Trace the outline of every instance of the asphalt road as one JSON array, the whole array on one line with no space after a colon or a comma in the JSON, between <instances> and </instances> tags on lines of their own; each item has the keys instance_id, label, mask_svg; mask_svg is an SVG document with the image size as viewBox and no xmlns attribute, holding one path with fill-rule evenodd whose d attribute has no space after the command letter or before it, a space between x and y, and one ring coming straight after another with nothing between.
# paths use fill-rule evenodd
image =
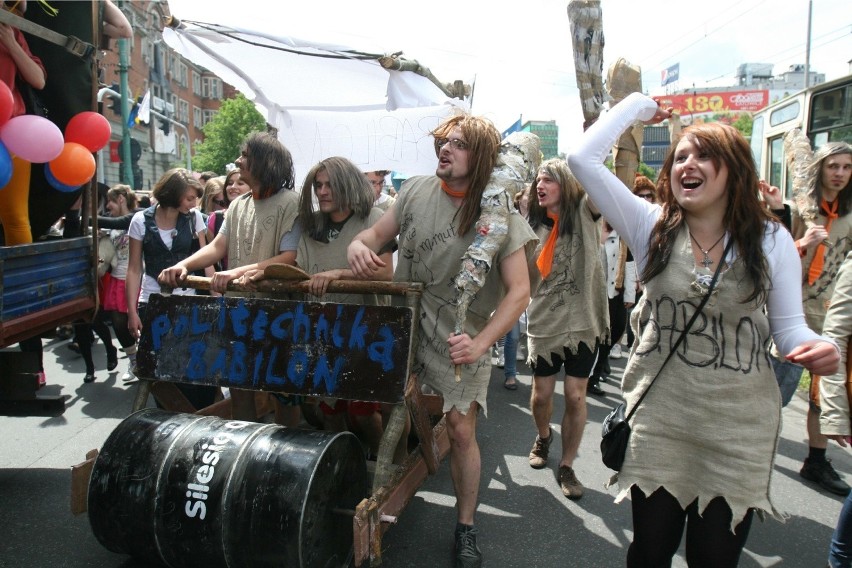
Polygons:
<instances>
[{"instance_id":1,"label":"asphalt road","mask_svg":"<svg viewBox=\"0 0 852 568\"><path fill-rule=\"evenodd\" d=\"M533 471L526 461L535 434L528 406L531 378L524 367L517 392L502 388L502 372L495 368L489 402L489 416L480 418L478 435L483 458L482 477L477 522L486 567L536 566L601 567L622 566L631 535L630 503L614 504L614 491L603 488L610 471L601 464L598 447L600 422L617 399L617 386L613 381L603 384L607 396L590 398L588 425L575 470L588 491L580 501L565 500L554 477L559 445L552 446L550 467ZM121 385L119 378L128 364L123 358L114 373L99 371L97 383L83 385L83 361L65 347L67 341L45 341L45 362L48 386L41 392L68 396L66 412L58 416L0 416L0 566L19 568L69 567L138 568L146 564L104 549L93 535L86 514L74 517L69 511L71 465L82 462L88 450L98 448L131 408L133 389ZM777 505L790 516L786 523L755 521L740 567L824 567L828 544L843 501L802 480L797 473L808 448L804 438L805 401L798 395L784 412L784 427L772 483ZM383 539L384 566L427 567L452 566L452 538L455 521L453 491L446 461L436 475L429 478ZM852 480L852 454L835 446L828 453L847 482ZM96 364L106 364L102 347L95 345ZM558 394L554 421L561 419L562 399ZM686 566L680 553L673 566ZM616 374L623 360L612 362Z\"/></svg>"}]
</instances>

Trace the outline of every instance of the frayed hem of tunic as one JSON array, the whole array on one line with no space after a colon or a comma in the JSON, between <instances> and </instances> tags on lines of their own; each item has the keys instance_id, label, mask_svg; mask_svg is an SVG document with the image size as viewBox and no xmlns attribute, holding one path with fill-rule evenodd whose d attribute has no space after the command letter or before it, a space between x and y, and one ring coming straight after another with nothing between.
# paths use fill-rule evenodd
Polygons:
<instances>
[{"instance_id":1,"label":"frayed hem of tunic","mask_svg":"<svg viewBox=\"0 0 852 568\"><path fill-rule=\"evenodd\" d=\"M782 523L789 519L790 515L776 509L767 496L758 503L734 507L725 495L694 495L684 498L674 493L662 484L644 486L637 481L627 483L620 480L617 471L604 486L608 489L617 485L618 493L613 501L618 504L630 495L631 488L636 486L646 495L650 495L658 489L663 488L678 500L681 508L685 509L689 504L698 499L698 510L700 515L711 501L717 497L724 498L732 512L732 519L729 528L733 533L736 527L743 519L749 510L753 509L762 522L769 516Z\"/></svg>"},{"instance_id":2,"label":"frayed hem of tunic","mask_svg":"<svg viewBox=\"0 0 852 568\"><path fill-rule=\"evenodd\" d=\"M569 353L574 354L578 352L580 344L584 344L588 349L592 349L596 343L602 345L609 341L610 328L607 328L604 334L596 338L591 344L583 339L571 340L566 344L561 346L563 351L558 353L553 351L553 347L545 347L544 351L548 353L546 355L535 350L535 339L529 343L532 345L526 361L527 366L531 366L536 362L538 357L542 358L548 366L553 366L553 357L564 358L564 351L567 349Z\"/></svg>"}]
</instances>

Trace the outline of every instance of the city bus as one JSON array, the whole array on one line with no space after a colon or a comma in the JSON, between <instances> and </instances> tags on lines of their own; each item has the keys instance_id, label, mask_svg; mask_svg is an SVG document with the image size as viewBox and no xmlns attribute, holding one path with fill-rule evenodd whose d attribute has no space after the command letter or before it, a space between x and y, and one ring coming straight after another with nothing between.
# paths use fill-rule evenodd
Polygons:
<instances>
[{"instance_id":1,"label":"city bus","mask_svg":"<svg viewBox=\"0 0 852 568\"><path fill-rule=\"evenodd\" d=\"M803 90L769 106L753 115L751 147L761 178L782 189L786 199L792 199L792 177L784 157L783 140L786 133L795 128L801 128L815 149L830 141L844 141L852 143L852 74L844 77Z\"/></svg>"}]
</instances>

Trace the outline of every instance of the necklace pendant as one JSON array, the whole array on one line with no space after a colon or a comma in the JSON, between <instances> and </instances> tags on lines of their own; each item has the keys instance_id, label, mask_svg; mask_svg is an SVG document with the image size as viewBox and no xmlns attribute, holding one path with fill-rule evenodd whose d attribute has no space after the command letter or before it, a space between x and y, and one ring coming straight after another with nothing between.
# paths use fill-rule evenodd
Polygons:
<instances>
[{"instance_id":1,"label":"necklace pendant","mask_svg":"<svg viewBox=\"0 0 852 568\"><path fill-rule=\"evenodd\" d=\"M702 251L704 253L704 257L701 262L701 263L705 268L709 268L713 263L713 262L708 253L710 251L706 252Z\"/></svg>"}]
</instances>

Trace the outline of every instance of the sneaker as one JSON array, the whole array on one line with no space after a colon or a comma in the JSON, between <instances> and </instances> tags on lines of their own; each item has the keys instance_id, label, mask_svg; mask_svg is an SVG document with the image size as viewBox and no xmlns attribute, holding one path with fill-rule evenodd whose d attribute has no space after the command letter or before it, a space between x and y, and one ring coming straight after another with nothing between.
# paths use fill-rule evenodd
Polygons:
<instances>
[{"instance_id":1,"label":"sneaker","mask_svg":"<svg viewBox=\"0 0 852 568\"><path fill-rule=\"evenodd\" d=\"M458 525L455 534L455 548L456 560L455 564L456 568L479 568L482 563L482 553L477 545L476 538L478 533L477 529L472 526L462 525Z\"/></svg>"},{"instance_id":2,"label":"sneaker","mask_svg":"<svg viewBox=\"0 0 852 568\"><path fill-rule=\"evenodd\" d=\"M543 439L539 436L536 437L534 444L529 455L529 463L532 468L539 469L545 467L549 452L549 448L552 442L554 435L552 428L549 428L549 436L545 439Z\"/></svg>"},{"instance_id":3,"label":"sneaker","mask_svg":"<svg viewBox=\"0 0 852 568\"><path fill-rule=\"evenodd\" d=\"M139 379L137 378L131 369L128 369L121 378L122 382L125 384L132 384L138 382Z\"/></svg>"},{"instance_id":4,"label":"sneaker","mask_svg":"<svg viewBox=\"0 0 852 568\"><path fill-rule=\"evenodd\" d=\"M622 357L622 352L621 345L619 344L615 344L611 349L609 356L612 359L621 359Z\"/></svg>"},{"instance_id":5,"label":"sneaker","mask_svg":"<svg viewBox=\"0 0 852 568\"><path fill-rule=\"evenodd\" d=\"M496 358L497 360L496 364L498 368L502 368L501 369L505 367L505 357L503 351L501 350Z\"/></svg>"},{"instance_id":6,"label":"sneaker","mask_svg":"<svg viewBox=\"0 0 852 568\"><path fill-rule=\"evenodd\" d=\"M559 469L558 479L563 493L565 497L575 500L583 497L584 487L577 478L572 468L567 466L560 466Z\"/></svg>"},{"instance_id":7,"label":"sneaker","mask_svg":"<svg viewBox=\"0 0 852 568\"><path fill-rule=\"evenodd\" d=\"M843 481L832 466L829 459L819 462L812 462L806 458L799 474L805 479L817 483L825 490L841 496L847 496L850 491L850 486Z\"/></svg>"}]
</instances>

